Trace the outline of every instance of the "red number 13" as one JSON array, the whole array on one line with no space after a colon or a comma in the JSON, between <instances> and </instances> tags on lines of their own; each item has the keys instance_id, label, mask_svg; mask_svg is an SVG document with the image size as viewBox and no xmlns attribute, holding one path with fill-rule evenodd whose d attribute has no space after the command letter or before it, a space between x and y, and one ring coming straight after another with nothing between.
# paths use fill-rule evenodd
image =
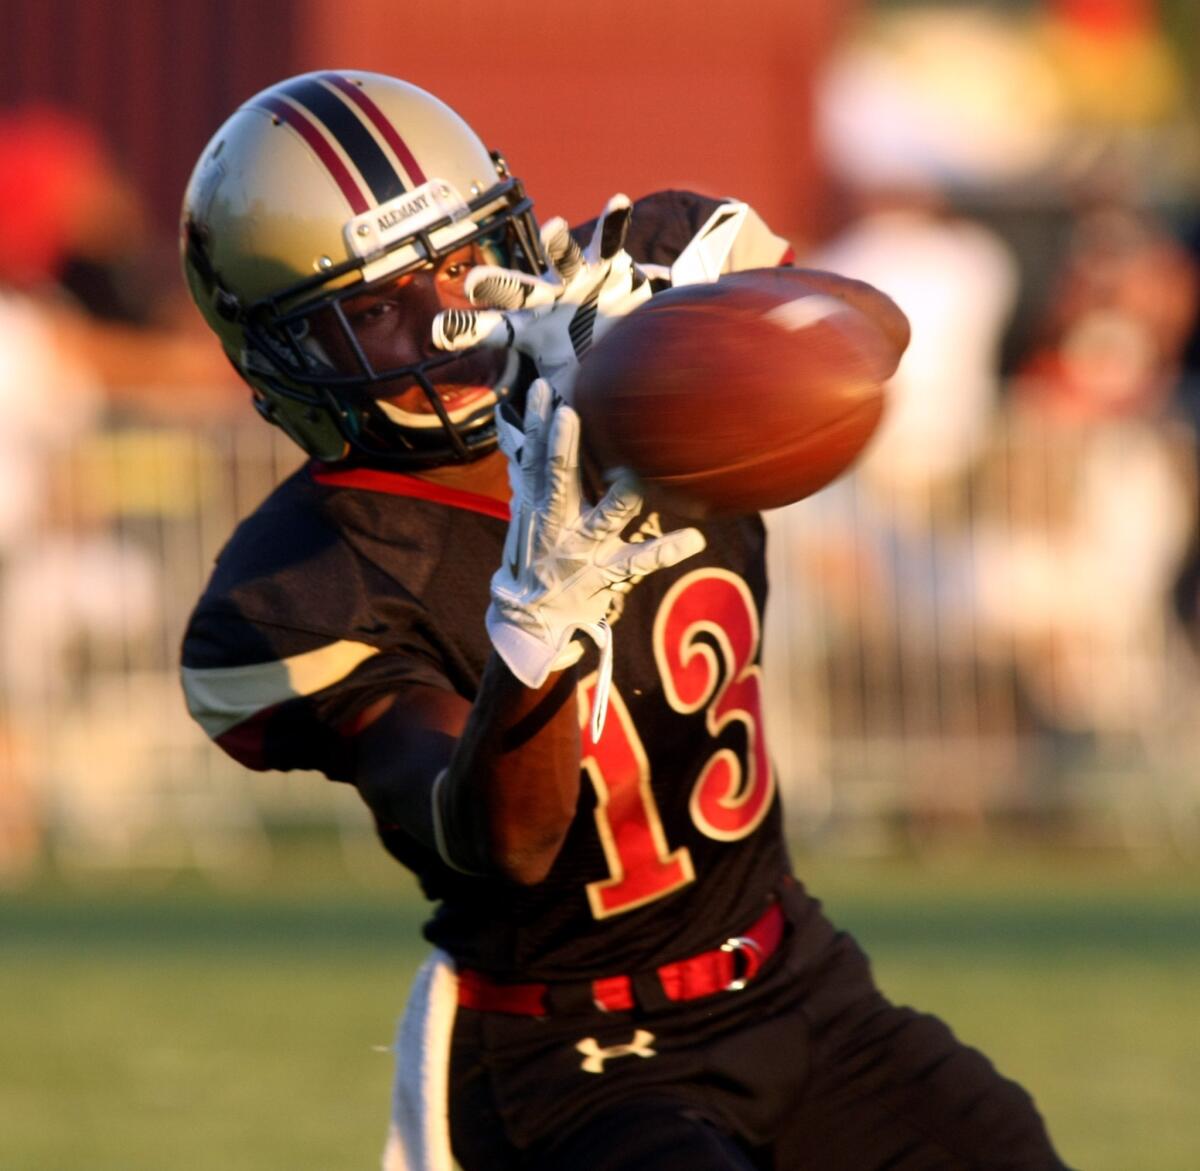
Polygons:
<instances>
[{"instance_id":1,"label":"red number 13","mask_svg":"<svg viewBox=\"0 0 1200 1171\"><path fill-rule=\"evenodd\" d=\"M745 774L739 756L727 747L716 750L702 768L693 787L688 808L695 826L710 839L732 841L747 836L760 824L774 797L774 781L762 733L761 672L754 662L760 636L757 611L747 585L733 573L706 568L685 576L668 592L659 609L654 628L654 650L666 697L673 709L686 715L704 709L707 729L715 739L733 721L742 724L747 744ZM595 816L610 875L587 886L591 910L598 919L617 914L662 897L694 879L694 869L687 847L670 850L651 789L649 761L625 705L614 686L608 720L599 742L593 742L584 727L584 767L597 793ZM580 712L590 711L595 679L587 680Z\"/></svg>"}]
</instances>

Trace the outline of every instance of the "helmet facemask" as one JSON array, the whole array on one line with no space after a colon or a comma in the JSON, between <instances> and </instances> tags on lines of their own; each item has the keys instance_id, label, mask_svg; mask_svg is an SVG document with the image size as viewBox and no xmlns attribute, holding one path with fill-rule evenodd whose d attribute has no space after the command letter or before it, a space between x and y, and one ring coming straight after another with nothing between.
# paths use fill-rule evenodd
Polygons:
<instances>
[{"instance_id":1,"label":"helmet facemask","mask_svg":"<svg viewBox=\"0 0 1200 1171\"><path fill-rule=\"evenodd\" d=\"M433 219L427 211L416 230L393 233L380 251L370 252L375 240L368 240L361 255L336 265L241 310L245 346L239 365L252 383L259 412L321 458L340 458L335 452L314 451L309 423L321 433L333 426L351 456L412 468L473 459L495 447L494 409L517 390L523 376L515 353L480 349L451 355L433 349L429 334L433 314L441 307L431 291L429 304L398 325L420 351L397 363L375 356L352 311L417 271L430 271L457 253L468 253L471 264L488 263L540 273L546 267L530 202L497 158L500 182L468 203ZM396 212L385 205L346 223L347 240L354 241ZM465 394L465 402L456 406L453 386L477 387L482 384L491 388L490 395ZM411 205L422 193L412 191L395 203Z\"/></svg>"}]
</instances>

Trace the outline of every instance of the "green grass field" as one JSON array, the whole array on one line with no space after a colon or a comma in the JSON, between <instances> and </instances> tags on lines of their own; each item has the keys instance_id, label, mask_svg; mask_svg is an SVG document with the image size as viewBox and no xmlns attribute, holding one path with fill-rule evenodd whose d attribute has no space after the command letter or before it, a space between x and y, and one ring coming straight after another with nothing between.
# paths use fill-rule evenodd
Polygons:
<instances>
[{"instance_id":1,"label":"green grass field","mask_svg":"<svg viewBox=\"0 0 1200 1171\"><path fill-rule=\"evenodd\" d=\"M391 1030L422 948L416 932L424 911L401 872L348 876L335 856L307 852L278 858L266 882L215 885L198 875L48 879L0 897L0 1167L4 1171L337 1171L377 1167L387 1115ZM837 921L858 931L892 999L936 1011L1034 1092L1069 1163L1087 1171L1196 1171L1200 1160L1200 877L1196 870L1133 871L1123 864L1028 860L912 864L817 860L799 866Z\"/></svg>"}]
</instances>

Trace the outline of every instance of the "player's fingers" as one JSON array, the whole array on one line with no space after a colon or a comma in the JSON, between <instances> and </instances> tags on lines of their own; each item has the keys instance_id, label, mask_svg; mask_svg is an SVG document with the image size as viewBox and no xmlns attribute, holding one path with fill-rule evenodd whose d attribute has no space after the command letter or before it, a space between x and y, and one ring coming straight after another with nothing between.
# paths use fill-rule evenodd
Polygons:
<instances>
[{"instance_id":1,"label":"player's fingers","mask_svg":"<svg viewBox=\"0 0 1200 1171\"><path fill-rule=\"evenodd\" d=\"M609 564L609 573L618 573L621 578L641 577L660 569L669 567L703 550L707 544L703 534L693 527L674 531L651 541L626 546L622 553Z\"/></svg>"},{"instance_id":2,"label":"player's fingers","mask_svg":"<svg viewBox=\"0 0 1200 1171\"><path fill-rule=\"evenodd\" d=\"M500 403L496 411L498 444L509 461L509 479L512 490L510 523L506 535L502 567L512 581L516 582L530 562L531 554L532 512L534 507L534 498L540 473L540 454L536 464L531 457L531 446L521 419L511 402L505 400ZM537 443L537 428L534 427L534 447Z\"/></svg>"},{"instance_id":3,"label":"player's fingers","mask_svg":"<svg viewBox=\"0 0 1200 1171\"><path fill-rule=\"evenodd\" d=\"M434 345L440 350L456 352L482 345L491 348L503 348L513 344L514 332L504 313L494 310L472 310L450 309L439 312L433 319L431 334Z\"/></svg>"},{"instance_id":4,"label":"player's fingers","mask_svg":"<svg viewBox=\"0 0 1200 1171\"><path fill-rule=\"evenodd\" d=\"M579 470L578 454L580 429L579 417L573 409L564 404L557 407L549 427L546 456L546 476L543 529L542 535L547 546L553 543L558 533L578 515L580 507Z\"/></svg>"},{"instance_id":5,"label":"player's fingers","mask_svg":"<svg viewBox=\"0 0 1200 1171\"><path fill-rule=\"evenodd\" d=\"M520 463L525 440L525 435L519 416L509 401L505 400L500 403L495 413L498 445L509 461Z\"/></svg>"},{"instance_id":6,"label":"player's fingers","mask_svg":"<svg viewBox=\"0 0 1200 1171\"><path fill-rule=\"evenodd\" d=\"M569 283L584 263L584 253L571 234L566 220L561 217L553 217L542 226L540 234L544 251L564 284Z\"/></svg>"},{"instance_id":7,"label":"player's fingers","mask_svg":"<svg viewBox=\"0 0 1200 1171\"><path fill-rule=\"evenodd\" d=\"M635 479L630 473L622 473L610 487L600 501L590 512L586 522L586 528L592 535L603 536L618 533L640 512L644 501Z\"/></svg>"},{"instance_id":8,"label":"player's fingers","mask_svg":"<svg viewBox=\"0 0 1200 1171\"><path fill-rule=\"evenodd\" d=\"M598 220L585 254L587 261L594 264L612 258L623 248L632 213L632 204L627 195L617 193L609 199Z\"/></svg>"},{"instance_id":9,"label":"player's fingers","mask_svg":"<svg viewBox=\"0 0 1200 1171\"><path fill-rule=\"evenodd\" d=\"M537 491L531 498L540 508L545 497L548 469L550 457L549 446L556 408L561 401L552 385L545 378L538 378L531 385L528 394L526 413L526 432L533 437L533 448L528 457L531 468L536 477Z\"/></svg>"},{"instance_id":10,"label":"player's fingers","mask_svg":"<svg viewBox=\"0 0 1200 1171\"><path fill-rule=\"evenodd\" d=\"M471 269L465 279L463 289L471 303L484 309L510 310L537 307L552 304L561 293L561 286L524 272L488 265L480 265Z\"/></svg>"},{"instance_id":11,"label":"player's fingers","mask_svg":"<svg viewBox=\"0 0 1200 1171\"><path fill-rule=\"evenodd\" d=\"M545 463L545 449L550 421L553 413L554 395L553 389L545 379L538 378L531 384L527 393L523 426L527 450L526 460L528 464L540 466Z\"/></svg>"}]
</instances>

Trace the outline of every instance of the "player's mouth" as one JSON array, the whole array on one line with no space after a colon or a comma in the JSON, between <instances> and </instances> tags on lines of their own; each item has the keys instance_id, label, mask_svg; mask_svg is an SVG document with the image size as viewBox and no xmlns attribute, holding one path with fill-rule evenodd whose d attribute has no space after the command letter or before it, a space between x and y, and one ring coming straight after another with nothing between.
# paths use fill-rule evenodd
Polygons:
<instances>
[{"instance_id":1,"label":"player's mouth","mask_svg":"<svg viewBox=\"0 0 1200 1171\"><path fill-rule=\"evenodd\" d=\"M419 428L439 428L442 423L427 395L420 387L416 387L390 400L380 400L379 405L388 418L400 425ZM434 385L452 424L460 424L485 407L495 405L497 398L495 390L489 386L467 385Z\"/></svg>"},{"instance_id":2,"label":"player's mouth","mask_svg":"<svg viewBox=\"0 0 1200 1171\"><path fill-rule=\"evenodd\" d=\"M497 388L506 386L515 374L516 354L504 351L477 351L430 369L428 375L452 423L456 425L483 415L496 404L500 396ZM393 384L393 393L379 399L379 406L391 421L402 426L430 429L440 427L442 423L426 391L410 377Z\"/></svg>"}]
</instances>

